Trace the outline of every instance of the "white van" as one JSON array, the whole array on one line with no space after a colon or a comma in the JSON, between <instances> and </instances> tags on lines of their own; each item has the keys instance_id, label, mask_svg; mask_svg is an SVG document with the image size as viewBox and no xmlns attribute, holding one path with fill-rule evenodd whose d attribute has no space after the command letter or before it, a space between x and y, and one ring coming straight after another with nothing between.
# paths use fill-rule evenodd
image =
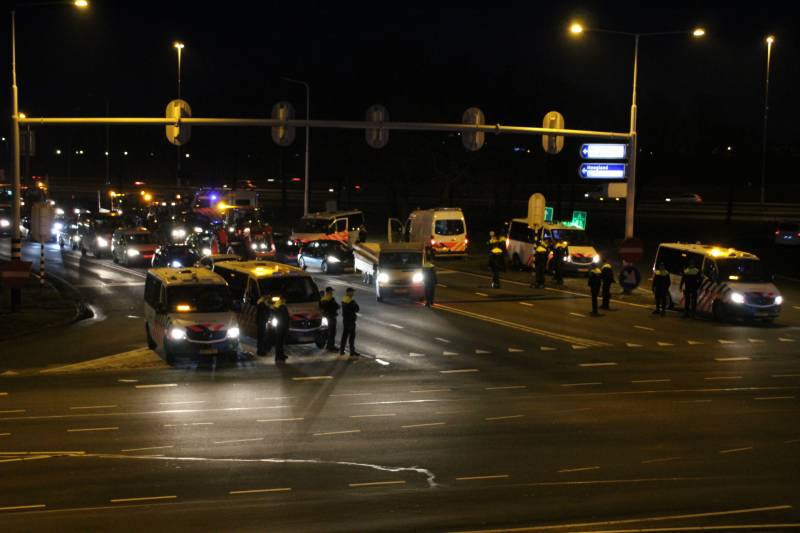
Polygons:
<instances>
[{"instance_id":1,"label":"white van","mask_svg":"<svg viewBox=\"0 0 800 533\"><path fill-rule=\"evenodd\" d=\"M218 275L204 268L173 269L169 268L156 268L148 271L145 287L144 299L146 336L149 349L162 349L166 361L172 365L177 355L204 355L236 357L239 345L239 328L232 306L232 297L226 281Z\"/></svg>"},{"instance_id":2,"label":"white van","mask_svg":"<svg viewBox=\"0 0 800 533\"><path fill-rule=\"evenodd\" d=\"M290 239L297 244L304 244L314 240L327 239L339 240L345 243L352 244L361 240L360 235L366 231L363 212L358 210L310 213L302 218L293 229Z\"/></svg>"},{"instance_id":3,"label":"white van","mask_svg":"<svg viewBox=\"0 0 800 533\"><path fill-rule=\"evenodd\" d=\"M390 219L394 222L390 226L393 231L401 231L403 242L424 242L437 256L466 256L468 244L466 220L461 209L447 207L413 211L408 217L404 225L399 219Z\"/></svg>"},{"instance_id":4,"label":"white van","mask_svg":"<svg viewBox=\"0 0 800 533\"><path fill-rule=\"evenodd\" d=\"M587 273L594 265L599 263L601 259L585 231L575 227L559 224L545 223L539 235L528 225L527 218L515 218L509 224L506 246L507 255L513 269L517 270L523 267L531 267L533 263L537 238L541 237L547 245L559 241L567 242L569 254L564 260L564 272ZM553 270L549 262L552 257L552 252L548 259L548 270Z\"/></svg>"},{"instance_id":5,"label":"white van","mask_svg":"<svg viewBox=\"0 0 800 533\"><path fill-rule=\"evenodd\" d=\"M703 275L698 295L697 311L710 314L717 320L736 317L760 319L771 321L779 315L783 300L769 273L757 256L730 248L723 248L711 245L676 243L660 243L654 263L654 271L662 261L670 274L671 284L669 289L670 307L676 304L683 306L683 295L680 289L680 282L683 271L690 259Z\"/></svg>"}]
</instances>

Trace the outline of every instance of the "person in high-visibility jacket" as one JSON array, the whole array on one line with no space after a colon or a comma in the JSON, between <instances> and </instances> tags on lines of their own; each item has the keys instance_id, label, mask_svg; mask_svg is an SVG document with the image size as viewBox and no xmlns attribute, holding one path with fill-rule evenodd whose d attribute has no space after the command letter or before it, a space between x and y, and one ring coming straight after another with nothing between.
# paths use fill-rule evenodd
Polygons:
<instances>
[{"instance_id":1,"label":"person in high-visibility jacket","mask_svg":"<svg viewBox=\"0 0 800 533\"><path fill-rule=\"evenodd\" d=\"M545 284L545 273L548 255L549 254L548 249L542 241L539 241L535 247L534 264L535 288L544 288Z\"/></svg>"},{"instance_id":2,"label":"person in high-visibility jacket","mask_svg":"<svg viewBox=\"0 0 800 533\"><path fill-rule=\"evenodd\" d=\"M602 287L602 308L607 310L610 309L611 289L611 285L615 283L614 271L612 265L607 262L603 264L601 269Z\"/></svg>"},{"instance_id":3,"label":"person in high-visibility jacket","mask_svg":"<svg viewBox=\"0 0 800 533\"><path fill-rule=\"evenodd\" d=\"M565 241L558 241L553 249L553 256L551 260L553 261L553 269L555 281L557 285L563 285L564 263L569 254L568 247L568 243Z\"/></svg>"},{"instance_id":4,"label":"person in high-visibility jacket","mask_svg":"<svg viewBox=\"0 0 800 533\"><path fill-rule=\"evenodd\" d=\"M284 362L287 358L284 352L285 341L290 327L290 315L283 296L271 297L272 304L270 310L269 326L271 330L275 349L275 362Z\"/></svg>"},{"instance_id":5,"label":"person in high-visibility jacket","mask_svg":"<svg viewBox=\"0 0 800 533\"><path fill-rule=\"evenodd\" d=\"M697 300L698 292L701 280L700 271L691 259L682 273L680 288L683 292L684 296L684 317L694 317L696 312Z\"/></svg>"},{"instance_id":6,"label":"person in high-visibility jacket","mask_svg":"<svg viewBox=\"0 0 800 533\"><path fill-rule=\"evenodd\" d=\"M321 308L323 315L328 321L328 334L326 348L329 351L336 351L335 340L337 329L337 323L338 313L340 306L336 301L333 294L334 290L332 287L326 287L324 294L320 300L319 307Z\"/></svg>"},{"instance_id":7,"label":"person in high-visibility jacket","mask_svg":"<svg viewBox=\"0 0 800 533\"><path fill-rule=\"evenodd\" d=\"M662 261L655 270L652 284L652 288L654 295L656 308L653 314L659 314L664 315L666 311L668 290L671 283L670 278L670 274L667 270L664 263Z\"/></svg>"},{"instance_id":8,"label":"person in high-visibility jacket","mask_svg":"<svg viewBox=\"0 0 800 533\"><path fill-rule=\"evenodd\" d=\"M494 231L490 231L490 238L487 245L489 252L489 267L492 273L492 288L500 288L500 271L504 269L505 253L505 238L497 238Z\"/></svg>"},{"instance_id":9,"label":"person in high-visibility jacket","mask_svg":"<svg viewBox=\"0 0 800 533\"><path fill-rule=\"evenodd\" d=\"M600 292L602 281L602 270L595 264L589 272L588 277L588 285L591 291L592 309L592 315L598 315L598 296Z\"/></svg>"}]
</instances>

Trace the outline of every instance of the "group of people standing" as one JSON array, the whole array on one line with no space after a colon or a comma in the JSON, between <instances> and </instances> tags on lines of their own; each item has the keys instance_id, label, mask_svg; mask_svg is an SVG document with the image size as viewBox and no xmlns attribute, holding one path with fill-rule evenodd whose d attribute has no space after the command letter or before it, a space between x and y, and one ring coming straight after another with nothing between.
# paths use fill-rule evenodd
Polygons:
<instances>
[{"instance_id":1,"label":"group of people standing","mask_svg":"<svg viewBox=\"0 0 800 533\"><path fill-rule=\"evenodd\" d=\"M568 243L564 241L553 241L549 243L540 239L535 245L533 259L533 268L531 284L531 288L545 288L545 274L548 267L548 259L551 261L554 280L557 285L563 285L564 270L563 265L565 259L569 254ZM505 270L506 246L507 241L505 236L497 236L494 231L490 231L490 237L487 244L489 252L489 268L492 274L491 288L500 288L500 272ZM552 251L552 259L549 258Z\"/></svg>"},{"instance_id":2,"label":"group of people standing","mask_svg":"<svg viewBox=\"0 0 800 533\"><path fill-rule=\"evenodd\" d=\"M355 348L355 342L357 313L361 310L354 298L354 288L347 287L345 294L341 301L341 307L334 297L334 288L327 286L320 300L319 306L328 323L328 334L326 346L327 350L333 352L338 351L335 343L339 310L342 310L342 334L338 350L340 355L344 355L345 348L349 343L349 353L352 358L360 355Z\"/></svg>"}]
</instances>

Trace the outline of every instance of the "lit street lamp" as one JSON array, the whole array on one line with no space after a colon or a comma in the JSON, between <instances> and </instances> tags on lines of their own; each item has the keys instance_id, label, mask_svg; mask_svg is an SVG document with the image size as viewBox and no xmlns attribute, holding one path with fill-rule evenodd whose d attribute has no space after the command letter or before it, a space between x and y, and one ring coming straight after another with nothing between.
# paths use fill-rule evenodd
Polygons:
<instances>
[{"instance_id":1,"label":"lit street lamp","mask_svg":"<svg viewBox=\"0 0 800 533\"><path fill-rule=\"evenodd\" d=\"M775 40L774 36L771 35L766 38L767 48L766 80L765 85L764 117L763 122L762 147L761 176L760 199L761 204L765 202L765 186L766 170L767 148L767 134L768 112L769 90L769 85L771 58L771 49Z\"/></svg>"},{"instance_id":2,"label":"lit street lamp","mask_svg":"<svg viewBox=\"0 0 800 533\"><path fill-rule=\"evenodd\" d=\"M608 30L595 28L587 28L577 22L573 22L568 29L572 35L579 36L585 32L614 34L634 38L634 52L633 73L632 94L630 116L630 140L629 173L627 183L625 229L625 239L634 237L635 192L638 149L637 116L637 93L638 71L639 42L641 37L680 35L685 35L689 34L696 38L705 36L706 31L702 28L696 28L692 30L661 32L638 33Z\"/></svg>"},{"instance_id":3,"label":"lit street lamp","mask_svg":"<svg viewBox=\"0 0 800 533\"><path fill-rule=\"evenodd\" d=\"M307 215L309 210L309 170L310 148L309 142L310 134L310 128L306 126L305 159L305 172L304 195L304 215ZM306 90L306 120L310 120L310 89L308 83L306 82L286 77L281 77L281 79L287 82L303 85Z\"/></svg>"}]
</instances>

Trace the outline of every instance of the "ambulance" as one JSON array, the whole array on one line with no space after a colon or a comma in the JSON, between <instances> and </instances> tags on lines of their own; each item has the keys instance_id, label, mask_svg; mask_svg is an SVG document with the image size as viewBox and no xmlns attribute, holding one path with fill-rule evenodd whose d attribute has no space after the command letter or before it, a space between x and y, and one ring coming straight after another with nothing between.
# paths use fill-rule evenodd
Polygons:
<instances>
[{"instance_id":1,"label":"ambulance","mask_svg":"<svg viewBox=\"0 0 800 533\"><path fill-rule=\"evenodd\" d=\"M684 307L683 295L680 289L680 282L683 270L691 260L701 272L702 280L698 294L697 311L709 314L716 320L723 320L731 318L747 318L761 320L768 322L774 320L780 313L784 299L773 282L772 276L756 255L730 248L701 244L669 243L660 243L653 266L654 270L663 262L670 274L671 282L669 291L670 307L676 305Z\"/></svg>"},{"instance_id":2,"label":"ambulance","mask_svg":"<svg viewBox=\"0 0 800 533\"><path fill-rule=\"evenodd\" d=\"M406 242L424 242L436 256L466 256L468 244L466 221L461 208L445 207L422 210L416 210L410 213L404 225L399 219L390 219L394 222L391 226L392 231L402 231L402 240Z\"/></svg>"},{"instance_id":3,"label":"ambulance","mask_svg":"<svg viewBox=\"0 0 800 533\"><path fill-rule=\"evenodd\" d=\"M300 245L316 240L327 239L338 240L351 245L361 240L360 235L366 231L363 212L358 210L310 213L301 218L294 228L290 237L291 241Z\"/></svg>"}]
</instances>

